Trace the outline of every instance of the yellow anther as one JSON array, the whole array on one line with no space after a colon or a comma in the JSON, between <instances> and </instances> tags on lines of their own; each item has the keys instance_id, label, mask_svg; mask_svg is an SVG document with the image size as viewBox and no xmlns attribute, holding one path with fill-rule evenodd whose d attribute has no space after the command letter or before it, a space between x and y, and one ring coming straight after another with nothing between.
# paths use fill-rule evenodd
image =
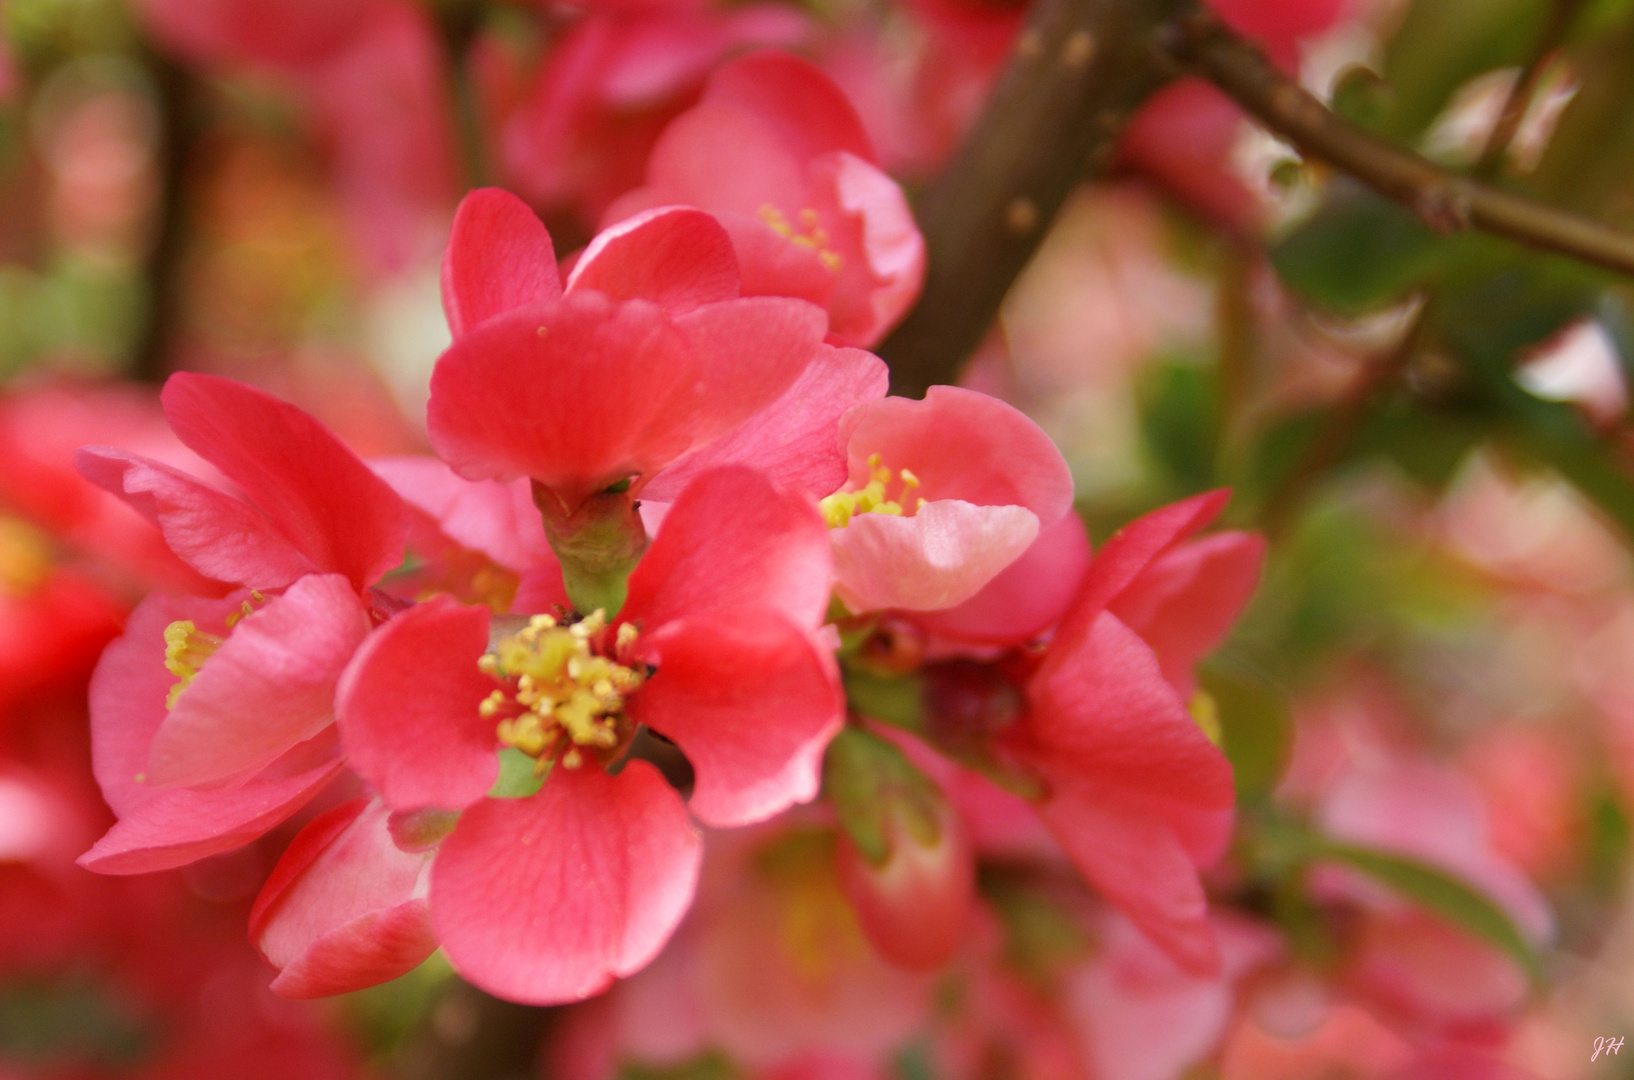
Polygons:
<instances>
[{"instance_id":1,"label":"yellow anther","mask_svg":"<svg viewBox=\"0 0 1634 1080\"><path fill-rule=\"evenodd\" d=\"M166 708L173 708L176 701L196 676L204 663L223 643L224 639L199 630L191 620L179 620L168 625L163 632L165 644L165 666L178 680L167 693Z\"/></svg>"},{"instance_id":2,"label":"yellow anther","mask_svg":"<svg viewBox=\"0 0 1634 1080\"><path fill-rule=\"evenodd\" d=\"M820 500L819 509L830 529L845 527L853 517L861 514L876 513L894 516L910 516L925 505L926 499L918 498L910 511L905 505L904 494L920 487L920 481L912 471L905 469L894 471L882 464L881 454L874 453L867 458L870 480L860 488L841 491ZM890 497L892 486L898 486L897 498Z\"/></svg>"},{"instance_id":3,"label":"yellow anther","mask_svg":"<svg viewBox=\"0 0 1634 1080\"><path fill-rule=\"evenodd\" d=\"M50 539L46 533L24 521L9 517L0 517L0 589L16 593L28 592L45 580L51 571L52 559Z\"/></svg>"},{"instance_id":4,"label":"yellow anther","mask_svg":"<svg viewBox=\"0 0 1634 1080\"><path fill-rule=\"evenodd\" d=\"M621 624L608 643L606 612L599 611L565 627L549 616L534 616L520 631L499 641L478 663L483 672L501 681L515 680L513 687L494 690L478 707L483 718L500 717L496 729L498 741L540 759L535 771L548 770L550 759L563 743L569 744L560 761L568 767L569 754L575 762L582 761L581 746L609 752L620 746L631 727L622 714L627 698L646 679L645 667L628 667L606 653L610 643L620 658L627 655L640 633L633 624Z\"/></svg>"},{"instance_id":5,"label":"yellow anther","mask_svg":"<svg viewBox=\"0 0 1634 1080\"><path fill-rule=\"evenodd\" d=\"M769 228L795 245L814 251L826 268L832 272L838 272L844 263L842 257L830 247L831 235L822 227L820 214L811 207L803 208L796 213L798 228L777 208L769 204L762 204L758 210L758 215Z\"/></svg>"}]
</instances>

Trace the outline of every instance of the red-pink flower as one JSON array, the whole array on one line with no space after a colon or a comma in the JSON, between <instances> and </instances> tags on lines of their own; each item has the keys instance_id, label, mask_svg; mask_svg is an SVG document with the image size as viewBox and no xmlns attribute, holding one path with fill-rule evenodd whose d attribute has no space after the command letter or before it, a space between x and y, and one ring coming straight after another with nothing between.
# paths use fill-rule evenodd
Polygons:
<instances>
[{"instance_id":1,"label":"red-pink flower","mask_svg":"<svg viewBox=\"0 0 1634 1080\"><path fill-rule=\"evenodd\" d=\"M279 973L271 988L281 996L299 998L326 996L371 986L408 972L435 949L425 898L431 849L408 836L400 849L389 813L379 800L360 797L329 811L310 822L288 847L261 892L250 915L249 937Z\"/></svg>"},{"instance_id":2,"label":"red-pink flower","mask_svg":"<svg viewBox=\"0 0 1634 1080\"><path fill-rule=\"evenodd\" d=\"M374 785L390 809L462 811L432 865L429 902L435 936L459 971L496 994L533 1003L579 999L645 964L661 947L690 902L701 848L683 803L651 764L630 758L610 773L642 723L680 745L696 772L690 811L707 825L728 826L757 821L816 794L821 753L842 720L843 708L832 660L812 639L826 607L830 575L825 533L810 505L743 468L725 468L701 475L678 499L629 581L628 602L611 622L598 612L567 626L540 615L508 634L482 609L436 598L397 616L370 636L343 680L337 702L349 762ZM536 793L518 798L486 797L500 775L501 746L545 780Z\"/></svg>"},{"instance_id":3,"label":"red-pink flower","mask_svg":"<svg viewBox=\"0 0 1634 1080\"><path fill-rule=\"evenodd\" d=\"M928 611L951 608L968 601L1031 546L1042 528L1052 526L1070 510L1074 484L1064 460L1049 438L1026 416L1000 400L956 387L932 387L923 401L888 396L859 406L844 416L839 440L846 449L850 477L840 492L823 501L835 552L836 593L853 612L885 610Z\"/></svg>"},{"instance_id":4,"label":"red-pink flower","mask_svg":"<svg viewBox=\"0 0 1634 1080\"><path fill-rule=\"evenodd\" d=\"M782 395L812 360L823 332L823 312L799 299L739 296L737 263L729 238L714 219L698 210L676 207L645 212L597 235L561 286L548 232L519 200L495 189L469 195L459 210L444 267L444 300L455 342L440 358L433 376L428 421L432 444L455 471L472 480L531 477L570 514L589 495L627 479L633 493L658 470L728 432Z\"/></svg>"},{"instance_id":5,"label":"red-pink flower","mask_svg":"<svg viewBox=\"0 0 1634 1080\"><path fill-rule=\"evenodd\" d=\"M156 522L173 551L203 575L248 586L223 600L151 596L132 614L124 635L106 650L90 686L96 776L120 821L81 859L85 866L109 873L131 873L176 866L254 839L287 817L340 771L332 726L334 685L369 627L377 597L371 583L401 563L405 512L396 494L305 412L225 378L184 374L171 377L162 396L167 416L180 439L237 485L239 498L151 459L109 448L87 447L76 458L82 471Z\"/></svg>"},{"instance_id":6,"label":"red-pink flower","mask_svg":"<svg viewBox=\"0 0 1634 1080\"><path fill-rule=\"evenodd\" d=\"M878 341L905 313L918 294L924 275L924 245L900 187L881 170L858 115L836 85L813 65L781 52L761 51L720 68L711 79L700 104L672 122L654 148L647 169L647 186L622 198L609 209L605 221L617 221L643 209L677 203L698 206L717 215L730 234L741 265L744 294L803 297L828 309L830 334L843 343L866 346Z\"/></svg>"}]
</instances>

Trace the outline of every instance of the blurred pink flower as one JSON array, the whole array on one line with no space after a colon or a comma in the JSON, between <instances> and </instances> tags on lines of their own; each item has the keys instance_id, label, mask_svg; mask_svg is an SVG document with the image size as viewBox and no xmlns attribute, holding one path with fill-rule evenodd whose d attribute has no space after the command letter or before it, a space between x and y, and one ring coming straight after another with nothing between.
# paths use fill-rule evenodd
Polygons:
<instances>
[{"instance_id":1,"label":"blurred pink flower","mask_svg":"<svg viewBox=\"0 0 1634 1080\"><path fill-rule=\"evenodd\" d=\"M924 244L900 187L881 170L858 115L839 88L814 65L784 53L761 50L718 69L711 78L700 103L671 122L655 146L647 166L647 185L615 201L603 220L612 223L648 208L673 204L695 205L716 215L731 236L740 263L744 295L798 296L828 309L830 338L844 344L870 346L885 335L917 298L924 272Z\"/></svg>"}]
</instances>

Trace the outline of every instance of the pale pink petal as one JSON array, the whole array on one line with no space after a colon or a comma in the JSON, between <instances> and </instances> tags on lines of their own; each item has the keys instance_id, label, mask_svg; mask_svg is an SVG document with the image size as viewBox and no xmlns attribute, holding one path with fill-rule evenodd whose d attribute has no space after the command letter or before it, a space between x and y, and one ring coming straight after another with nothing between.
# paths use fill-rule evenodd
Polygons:
<instances>
[{"instance_id":1,"label":"pale pink petal","mask_svg":"<svg viewBox=\"0 0 1634 1080\"><path fill-rule=\"evenodd\" d=\"M1064 613L1090 563L1091 552L1087 531L1080 517L1070 512L1053 525L1042 529L1030 547L965 603L943 610L914 614L913 622L933 635L971 644L1012 645L1033 639L1057 622Z\"/></svg>"},{"instance_id":2,"label":"pale pink petal","mask_svg":"<svg viewBox=\"0 0 1634 1080\"><path fill-rule=\"evenodd\" d=\"M373 785L391 810L411 810L429 807L460 810L484 796L498 776L496 721L479 716L478 705L498 684L478 670L477 662L488 647L488 609L463 606L443 595L406 610L373 632L362 644L340 681L336 699L337 724L350 765Z\"/></svg>"},{"instance_id":3,"label":"pale pink petal","mask_svg":"<svg viewBox=\"0 0 1634 1080\"><path fill-rule=\"evenodd\" d=\"M953 607L969 600L1031 546L1039 532L1039 519L1027 508L1011 505L980 505L949 499L927 503L912 517L872 513L856 516L844 527L832 531L837 595L854 612L885 610L929 611Z\"/></svg>"},{"instance_id":4,"label":"pale pink petal","mask_svg":"<svg viewBox=\"0 0 1634 1080\"><path fill-rule=\"evenodd\" d=\"M365 611L346 579L338 575L308 575L233 626L222 644L180 694L153 738L146 781L155 786L200 786L259 770L333 722L336 681L369 629Z\"/></svg>"},{"instance_id":5,"label":"pale pink petal","mask_svg":"<svg viewBox=\"0 0 1634 1080\"><path fill-rule=\"evenodd\" d=\"M459 476L433 456L374 459L369 464L407 503L431 517L446 536L464 548L481 553L502 566L522 574L534 568L554 568L559 564L545 537L539 511L533 502L529 482L470 481Z\"/></svg>"},{"instance_id":6,"label":"pale pink petal","mask_svg":"<svg viewBox=\"0 0 1634 1080\"><path fill-rule=\"evenodd\" d=\"M739 295L738 263L730 240L721 225L707 213L690 207L670 206L644 211L600 232L579 258L566 286L571 291L593 289L617 300L645 299L678 313L706 304L733 299Z\"/></svg>"},{"instance_id":7,"label":"pale pink petal","mask_svg":"<svg viewBox=\"0 0 1634 1080\"><path fill-rule=\"evenodd\" d=\"M616 778L593 767L555 770L538 793L522 799L487 799L468 810L433 862L430 897L434 934L458 972L484 990L512 1001L540 1005L582 1000L649 963L668 939L692 900L701 859L701 842L678 796L648 762L632 760Z\"/></svg>"},{"instance_id":8,"label":"pale pink petal","mask_svg":"<svg viewBox=\"0 0 1634 1080\"><path fill-rule=\"evenodd\" d=\"M1108 608L1148 643L1159 658L1165 676L1187 700L1196 688L1191 668L1224 640L1254 592L1264 560L1265 542L1258 534L1232 531L1176 546L1159 557L1113 599Z\"/></svg>"},{"instance_id":9,"label":"pale pink petal","mask_svg":"<svg viewBox=\"0 0 1634 1080\"><path fill-rule=\"evenodd\" d=\"M118 496L159 527L169 548L190 566L208 578L269 590L283 587L304 574L316 572L316 565L254 508L165 464L110 448L90 446L75 452L75 466L84 477Z\"/></svg>"},{"instance_id":10,"label":"pale pink petal","mask_svg":"<svg viewBox=\"0 0 1634 1080\"><path fill-rule=\"evenodd\" d=\"M241 487L250 501L321 571L343 574L360 590L401 564L406 524L401 499L328 429L303 411L247 385L219 377L184 372L170 376L160 398L175 435Z\"/></svg>"},{"instance_id":11,"label":"pale pink petal","mask_svg":"<svg viewBox=\"0 0 1634 1080\"><path fill-rule=\"evenodd\" d=\"M260 894L250 917L250 939L279 973L271 988L283 997L308 998L347 992L390 980L420 964L434 949L425 897L430 854L407 854L395 848L387 825L389 812L380 801L360 797L313 820L286 850Z\"/></svg>"},{"instance_id":12,"label":"pale pink petal","mask_svg":"<svg viewBox=\"0 0 1634 1080\"><path fill-rule=\"evenodd\" d=\"M134 874L174 868L249 843L291 816L343 770L344 762L336 759L307 771L277 780L253 780L239 787L207 790L183 789L161 790L122 817L78 862L82 867L104 874Z\"/></svg>"},{"instance_id":13,"label":"pale pink petal","mask_svg":"<svg viewBox=\"0 0 1634 1080\"><path fill-rule=\"evenodd\" d=\"M1031 510L1043 526L1051 525L1071 509L1074 485L1064 459L1046 434L1028 416L997 398L959 387L932 386L923 401L890 396L856 408L842 423L841 437L847 447L850 481L858 488L868 483L872 469L868 459L877 454L883 468L912 470L921 486L911 493L930 502L955 499L986 506L1015 505Z\"/></svg>"},{"instance_id":14,"label":"pale pink petal","mask_svg":"<svg viewBox=\"0 0 1634 1080\"><path fill-rule=\"evenodd\" d=\"M861 250L867 266L854 268L840 267L841 282L852 277L861 287L859 301L850 317L836 310L832 329L847 340L866 347L878 342L907 312L921 292L925 271L925 243L900 185L874 165L850 153L840 152L815 160L812 171L833 190L833 198L841 212L861 222Z\"/></svg>"},{"instance_id":15,"label":"pale pink petal","mask_svg":"<svg viewBox=\"0 0 1634 1080\"><path fill-rule=\"evenodd\" d=\"M643 498L671 503L694 478L706 469L727 464L743 464L757 469L780 488L820 498L837 490L846 479L847 467L837 434L839 418L853 406L885 396L889 375L883 362L869 352L821 345L808 367L781 397L728 434L660 473L643 490Z\"/></svg>"},{"instance_id":16,"label":"pale pink petal","mask_svg":"<svg viewBox=\"0 0 1634 1080\"><path fill-rule=\"evenodd\" d=\"M752 823L814 798L820 785L823 752L844 721L844 700L833 659L815 646L804 630L776 608L717 609L667 623L638 642L642 655L659 668L631 701L631 716L679 744L696 771L696 784L689 803L692 813L708 826L729 827Z\"/></svg>"},{"instance_id":17,"label":"pale pink petal","mask_svg":"<svg viewBox=\"0 0 1634 1080\"><path fill-rule=\"evenodd\" d=\"M553 245L547 229L519 198L501 189L483 188L466 194L456 214L441 272L443 303L452 334L457 338L493 315L540 301L558 298L562 291Z\"/></svg>"},{"instance_id":18,"label":"pale pink petal","mask_svg":"<svg viewBox=\"0 0 1634 1080\"><path fill-rule=\"evenodd\" d=\"M812 502L798 495L776 491L764 476L743 466L728 466L702 473L671 507L658 534L629 580L629 596L620 618L654 630L672 620L703 615L713 608L762 605L775 607L803 628L814 629L824 620L831 579L828 534Z\"/></svg>"}]
</instances>

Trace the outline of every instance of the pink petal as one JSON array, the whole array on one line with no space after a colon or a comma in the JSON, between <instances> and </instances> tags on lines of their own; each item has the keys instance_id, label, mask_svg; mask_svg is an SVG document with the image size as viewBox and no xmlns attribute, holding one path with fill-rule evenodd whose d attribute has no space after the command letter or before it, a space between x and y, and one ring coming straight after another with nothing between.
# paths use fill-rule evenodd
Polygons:
<instances>
[{"instance_id":1,"label":"pink petal","mask_svg":"<svg viewBox=\"0 0 1634 1080\"><path fill-rule=\"evenodd\" d=\"M873 164L853 154L841 152L818 159L812 168L833 190L833 199L842 213L860 222L864 266L841 266L842 289L849 277L863 288L855 312L849 319L836 310L833 331L857 345L872 346L905 315L918 297L923 285L926 264L925 243L900 185Z\"/></svg>"},{"instance_id":2,"label":"pink petal","mask_svg":"<svg viewBox=\"0 0 1634 1080\"><path fill-rule=\"evenodd\" d=\"M146 782L156 786L198 786L259 770L333 721L336 682L370 627L362 606L346 580L338 575L308 575L237 623L183 691L153 737Z\"/></svg>"},{"instance_id":3,"label":"pink petal","mask_svg":"<svg viewBox=\"0 0 1634 1080\"><path fill-rule=\"evenodd\" d=\"M816 796L820 783L823 752L844 721L844 701L832 657L817 648L803 629L774 607L718 609L667 623L640 641L638 649L659 668L631 700L631 715L679 744L696 770L696 785L688 806L707 826L730 827L757 822Z\"/></svg>"},{"instance_id":4,"label":"pink petal","mask_svg":"<svg viewBox=\"0 0 1634 1080\"><path fill-rule=\"evenodd\" d=\"M293 840L265 885L250 916L250 939L279 973L271 988L283 997L306 998L348 992L392 979L420 964L437 946L431 935L425 892L429 854L409 855L394 847L387 825L389 812L380 801L358 798L315 819Z\"/></svg>"},{"instance_id":5,"label":"pink petal","mask_svg":"<svg viewBox=\"0 0 1634 1080\"><path fill-rule=\"evenodd\" d=\"M678 313L706 304L734 299L739 295L738 262L724 228L708 213L688 207L670 206L644 211L600 232L581 255L567 283L570 291L593 289L617 300L645 299Z\"/></svg>"},{"instance_id":6,"label":"pink petal","mask_svg":"<svg viewBox=\"0 0 1634 1080\"><path fill-rule=\"evenodd\" d=\"M321 571L343 574L361 591L402 562L405 521L401 500L328 430L302 410L231 379L181 372L169 379L161 396L168 420L179 438L241 487L250 501L269 518L275 527Z\"/></svg>"},{"instance_id":7,"label":"pink petal","mask_svg":"<svg viewBox=\"0 0 1634 1080\"><path fill-rule=\"evenodd\" d=\"M780 297L755 297L702 306L677 318L676 324L697 354L706 362L699 375L706 381L697 387L701 399L712 403L706 423L700 425L693 444L695 448L723 435L779 399L814 360L826 329L826 317L821 309L803 300Z\"/></svg>"},{"instance_id":8,"label":"pink petal","mask_svg":"<svg viewBox=\"0 0 1634 1080\"><path fill-rule=\"evenodd\" d=\"M508 310L559 297L562 291L553 244L546 228L528 206L509 192L495 188L482 188L467 193L456 213L441 273L443 304L453 336L458 338L488 318Z\"/></svg>"},{"instance_id":9,"label":"pink petal","mask_svg":"<svg viewBox=\"0 0 1634 1080\"><path fill-rule=\"evenodd\" d=\"M1053 643L1046 662L1027 687L1031 706L1023 733L1031 743L1025 753L1049 767L1052 775L1070 773L1091 781L1110 784L1205 813L1229 811L1235 801L1230 766L1187 712L1184 704L1164 677L1150 648L1112 614L1103 612L1085 636L1069 648Z\"/></svg>"},{"instance_id":10,"label":"pink petal","mask_svg":"<svg viewBox=\"0 0 1634 1080\"><path fill-rule=\"evenodd\" d=\"M1146 641L1158 655L1165 676L1186 700L1196 690L1191 668L1223 641L1253 594L1264 561L1265 543L1256 533L1222 532L1197 541L1178 545L1154 561L1112 601L1108 608Z\"/></svg>"},{"instance_id":11,"label":"pink petal","mask_svg":"<svg viewBox=\"0 0 1634 1080\"><path fill-rule=\"evenodd\" d=\"M226 636L225 618L238 609L248 593L238 593L223 600L169 596L155 592L143 600L130 615L123 634L105 649L89 684L93 769L106 801L118 816L125 817L161 792L146 781L150 750L156 732L169 715L166 705L167 694L178 679L166 669L164 631L173 621L190 620L203 632Z\"/></svg>"},{"instance_id":12,"label":"pink petal","mask_svg":"<svg viewBox=\"0 0 1634 1080\"><path fill-rule=\"evenodd\" d=\"M559 565L546 539L538 509L534 505L529 484L522 480L505 483L465 480L433 456L374 459L369 464L408 504L430 516L449 539L472 551L479 552L502 566L522 574L534 568L554 568Z\"/></svg>"},{"instance_id":13,"label":"pink petal","mask_svg":"<svg viewBox=\"0 0 1634 1080\"><path fill-rule=\"evenodd\" d=\"M973 644L1013 645L1034 639L1061 618L1090 562L1090 544L1084 524L1076 514L1070 512L1053 525L1042 529L1030 547L968 600L953 608L914 614L914 623L935 636Z\"/></svg>"},{"instance_id":14,"label":"pink petal","mask_svg":"<svg viewBox=\"0 0 1634 1080\"><path fill-rule=\"evenodd\" d=\"M1165 823L1140 806L1127 804L1116 790L1089 781L1055 779L1053 795L1039 810L1045 823L1082 875L1186 972L1209 977L1220 969L1220 954L1207 918L1207 903L1192 860Z\"/></svg>"},{"instance_id":15,"label":"pink petal","mask_svg":"<svg viewBox=\"0 0 1634 1080\"><path fill-rule=\"evenodd\" d=\"M465 606L439 595L400 614L373 632L364 642L341 679L336 697L338 727L350 765L372 784L390 809L465 808L483 797L498 776L496 722L478 715L479 702L497 687L495 681L479 672L477 662L488 647L488 609Z\"/></svg>"},{"instance_id":16,"label":"pink petal","mask_svg":"<svg viewBox=\"0 0 1634 1080\"><path fill-rule=\"evenodd\" d=\"M632 760L616 778L594 768L556 769L538 794L522 799L486 799L469 809L432 864L431 901L433 930L456 970L482 989L509 1000L538 1005L582 1000L647 964L668 939L691 901L701 860L701 842L678 796L649 763Z\"/></svg>"},{"instance_id":17,"label":"pink petal","mask_svg":"<svg viewBox=\"0 0 1634 1080\"><path fill-rule=\"evenodd\" d=\"M169 548L186 563L208 578L269 590L279 588L317 569L312 561L279 532L266 517L247 504L162 463L109 448L91 446L75 452L75 466L84 477L118 496L159 527Z\"/></svg>"},{"instance_id":18,"label":"pink petal","mask_svg":"<svg viewBox=\"0 0 1634 1080\"><path fill-rule=\"evenodd\" d=\"M1130 523L1109 539L1092 561L1089 570L1057 634L1057 641L1065 643L1088 632L1106 606L1138 577L1161 553L1204 527L1217 516L1229 498L1229 490L1219 489L1177 502L1153 511Z\"/></svg>"},{"instance_id":19,"label":"pink petal","mask_svg":"<svg viewBox=\"0 0 1634 1080\"><path fill-rule=\"evenodd\" d=\"M934 386L922 401L890 396L856 408L842 424L841 437L847 447L851 483L860 488L870 479L869 458L877 453L884 468L912 470L922 486L914 493L930 502L954 499L985 506L1015 505L1032 510L1042 526L1051 525L1071 509L1074 484L1064 459L1046 434L1024 414L999 399L960 387Z\"/></svg>"},{"instance_id":20,"label":"pink petal","mask_svg":"<svg viewBox=\"0 0 1634 1080\"><path fill-rule=\"evenodd\" d=\"M239 787L207 790L183 789L161 790L127 813L77 862L86 869L105 874L134 874L174 868L249 843L290 817L342 771L344 763L337 759L296 775L276 780L253 780Z\"/></svg>"},{"instance_id":21,"label":"pink petal","mask_svg":"<svg viewBox=\"0 0 1634 1080\"><path fill-rule=\"evenodd\" d=\"M831 578L827 531L813 505L801 496L777 491L763 475L742 466L727 466L701 474L671 507L658 534L629 580L628 598L621 619L641 622L651 631L672 620L700 616L714 607L772 605L802 628L816 629L826 612Z\"/></svg>"},{"instance_id":22,"label":"pink petal","mask_svg":"<svg viewBox=\"0 0 1634 1080\"><path fill-rule=\"evenodd\" d=\"M728 463L753 466L779 487L820 499L840 488L847 475L847 465L836 435L839 418L853 406L885 396L889 372L880 358L858 349L841 349L821 344L808 367L781 397L726 435L660 473L643 490L643 498L670 503L701 471Z\"/></svg>"},{"instance_id":23,"label":"pink petal","mask_svg":"<svg viewBox=\"0 0 1634 1080\"><path fill-rule=\"evenodd\" d=\"M856 516L844 527L832 531L837 594L853 613L883 610L929 611L953 607L968 601L1031 546L1039 533L1039 520L1030 509L1012 505L979 505L952 499L929 502L910 517L872 513Z\"/></svg>"},{"instance_id":24,"label":"pink petal","mask_svg":"<svg viewBox=\"0 0 1634 1080\"><path fill-rule=\"evenodd\" d=\"M711 78L703 99L712 105L730 104L752 111L775 128L789 153L807 159L831 151L846 151L870 163L876 160L869 138L857 112L835 82L827 74L809 62L779 50L762 49L720 67Z\"/></svg>"}]
</instances>

